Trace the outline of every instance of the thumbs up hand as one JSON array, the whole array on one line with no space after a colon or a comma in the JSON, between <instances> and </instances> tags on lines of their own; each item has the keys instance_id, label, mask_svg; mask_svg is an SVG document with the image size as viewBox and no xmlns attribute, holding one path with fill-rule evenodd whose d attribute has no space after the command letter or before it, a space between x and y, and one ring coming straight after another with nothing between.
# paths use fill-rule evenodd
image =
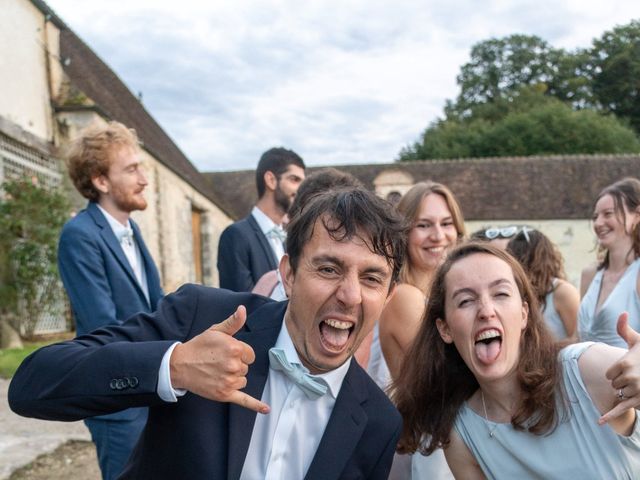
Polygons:
<instances>
[{"instance_id":1,"label":"thumbs up hand","mask_svg":"<svg viewBox=\"0 0 640 480\"><path fill-rule=\"evenodd\" d=\"M606 378L611 381L612 393L617 398L616 405L599 419L599 423L603 424L618 417L631 408L638 408L640 405L640 333L636 332L628 323L628 313L624 312L620 316L618 320L617 327L618 334L624 339L628 347L628 351L606 371Z\"/></svg>"},{"instance_id":2,"label":"thumbs up hand","mask_svg":"<svg viewBox=\"0 0 640 480\"><path fill-rule=\"evenodd\" d=\"M171 387L185 389L202 397L221 402L232 402L260 413L269 413L269 406L241 391L247 384L246 376L249 367L255 360L254 350L245 343L235 339L233 335L243 327L247 314L244 306L239 306L235 313L222 322L211 327L185 343L176 346L170 358Z\"/></svg>"}]
</instances>

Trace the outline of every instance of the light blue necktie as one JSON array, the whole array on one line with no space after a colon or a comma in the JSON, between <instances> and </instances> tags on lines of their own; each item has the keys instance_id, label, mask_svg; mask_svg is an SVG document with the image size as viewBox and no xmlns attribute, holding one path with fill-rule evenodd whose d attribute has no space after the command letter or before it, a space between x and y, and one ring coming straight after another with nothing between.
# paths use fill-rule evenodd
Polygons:
<instances>
[{"instance_id":1,"label":"light blue necktie","mask_svg":"<svg viewBox=\"0 0 640 480\"><path fill-rule=\"evenodd\" d=\"M269 354L270 367L276 370L281 371L292 381L303 390L309 399L315 400L322 396L327 392L328 386L324 380L310 375L308 369L298 363L290 363L287 359L283 349L271 348Z\"/></svg>"},{"instance_id":2,"label":"light blue necktie","mask_svg":"<svg viewBox=\"0 0 640 480\"><path fill-rule=\"evenodd\" d=\"M276 239L282 242L286 242L286 233L283 228L277 225L270 229L272 230L267 231L266 236L271 239Z\"/></svg>"},{"instance_id":3,"label":"light blue necktie","mask_svg":"<svg viewBox=\"0 0 640 480\"><path fill-rule=\"evenodd\" d=\"M131 246L133 246L133 242L134 238L133 236L133 232L131 228L127 228L118 232L117 237L119 241L121 244L125 244Z\"/></svg>"}]
</instances>

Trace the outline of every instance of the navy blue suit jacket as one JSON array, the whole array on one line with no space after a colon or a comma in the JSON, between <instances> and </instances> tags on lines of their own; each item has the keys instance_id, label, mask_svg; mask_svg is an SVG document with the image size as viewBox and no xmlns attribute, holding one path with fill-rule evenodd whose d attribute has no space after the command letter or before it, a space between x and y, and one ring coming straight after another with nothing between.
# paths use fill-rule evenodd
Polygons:
<instances>
[{"instance_id":1,"label":"navy blue suit jacket","mask_svg":"<svg viewBox=\"0 0 640 480\"><path fill-rule=\"evenodd\" d=\"M140 312L153 312L163 294L157 269L146 247L137 224L130 219L132 229L143 260L148 285L149 301L148 303L121 246L104 216L95 203L90 202L87 207L66 223L62 231L58 248L58 261L61 277L69 297L76 322L77 334L84 334L102 326L121 323L134 314Z\"/></svg>"},{"instance_id":2,"label":"navy blue suit jacket","mask_svg":"<svg viewBox=\"0 0 640 480\"><path fill-rule=\"evenodd\" d=\"M147 249L137 224L130 219L132 229L142 257L147 279L149 298L148 302L119 242L103 214L95 203L90 202L87 207L66 223L62 231L58 248L58 261L60 274L70 301L75 320L78 335L86 334L105 325L120 324L137 312L153 312L163 294L157 269ZM107 418L113 420L123 420L132 418L133 412L122 412Z\"/></svg>"},{"instance_id":3,"label":"navy blue suit jacket","mask_svg":"<svg viewBox=\"0 0 640 480\"><path fill-rule=\"evenodd\" d=\"M243 219L227 227L223 232L219 241L217 265L219 273L220 287L239 292L250 292L258 281L265 273L278 268L278 262L274 252L268 240L264 235L254 217L251 214Z\"/></svg>"},{"instance_id":4,"label":"navy blue suit jacket","mask_svg":"<svg viewBox=\"0 0 640 480\"><path fill-rule=\"evenodd\" d=\"M240 303L245 305L249 314L245 326L235 336L253 347L257 360L249 368L245 392L260 399L269 373L268 350L274 345L281 328L286 302L275 302L260 296L192 285L186 285L160 302L159 310L152 315L139 314L120 326L110 326L74 340L46 347L27 357L16 373L9 388L9 404L17 414L52 420L74 420L136 406L150 406L148 422L123 474L123 478L149 478L238 479L241 473L257 413L234 404L216 402L188 393L176 403L164 403L156 393L159 366L166 350L175 340L186 341L232 314ZM309 480L353 479L360 478L386 479L401 429L400 416L385 395L358 365L352 361L317 451L306 475Z\"/></svg>"}]
</instances>

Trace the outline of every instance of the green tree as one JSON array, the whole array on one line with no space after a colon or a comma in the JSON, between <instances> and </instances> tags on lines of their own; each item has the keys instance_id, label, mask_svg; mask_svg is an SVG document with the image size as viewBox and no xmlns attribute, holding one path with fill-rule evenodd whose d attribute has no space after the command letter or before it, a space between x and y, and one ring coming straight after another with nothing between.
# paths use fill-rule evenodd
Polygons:
<instances>
[{"instance_id":1,"label":"green tree","mask_svg":"<svg viewBox=\"0 0 640 480\"><path fill-rule=\"evenodd\" d=\"M457 82L460 87L460 93L455 102L448 102L445 111L447 118L469 116L473 108L483 104L512 99L525 86L542 86L544 93L569 101L583 104L590 103L591 92L587 84L588 80L581 74L587 57L582 53L571 54L561 49L554 48L541 38L534 36L516 34L507 37L482 41L472 47L470 62L462 66Z\"/></svg>"},{"instance_id":2,"label":"green tree","mask_svg":"<svg viewBox=\"0 0 640 480\"><path fill-rule=\"evenodd\" d=\"M0 277L0 313L21 334L28 337L32 334L38 320L62 294L58 279L57 266L57 243L60 231L69 214L68 198L61 192L40 187L34 177L33 181L25 179L5 182L2 186L5 195L0 198Z\"/></svg>"},{"instance_id":3,"label":"green tree","mask_svg":"<svg viewBox=\"0 0 640 480\"><path fill-rule=\"evenodd\" d=\"M638 152L638 138L633 132L640 133L640 20L607 32L593 42L592 47L571 52L555 48L539 37L519 34L480 42L472 47L470 61L462 66L457 81L461 90L455 101L446 101L444 119L432 123L425 131L419 141L402 149L399 155L400 160L496 155L517 155L579 153L609 153Z\"/></svg>"},{"instance_id":4,"label":"green tree","mask_svg":"<svg viewBox=\"0 0 640 480\"><path fill-rule=\"evenodd\" d=\"M574 110L567 104L553 97L546 96L539 86L522 89L508 99L501 98L472 108L468 117L439 120L426 129L420 141L400 152L399 160L404 161L423 159L558 154L621 153L640 152L640 141L633 131L621 121L610 115L604 115L592 110Z\"/></svg>"},{"instance_id":5,"label":"green tree","mask_svg":"<svg viewBox=\"0 0 640 480\"><path fill-rule=\"evenodd\" d=\"M636 20L624 26L619 26L610 31L604 33L601 38L593 41L593 46L589 52L588 74L591 82L594 96L604 110L613 113L622 118L626 118L637 132L640 132L640 21Z\"/></svg>"}]
</instances>

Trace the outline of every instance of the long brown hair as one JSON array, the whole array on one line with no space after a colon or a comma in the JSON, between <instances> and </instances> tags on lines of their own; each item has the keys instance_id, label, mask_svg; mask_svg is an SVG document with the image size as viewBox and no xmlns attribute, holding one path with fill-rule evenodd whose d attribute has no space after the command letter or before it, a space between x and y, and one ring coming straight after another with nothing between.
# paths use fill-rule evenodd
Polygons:
<instances>
[{"instance_id":1,"label":"long brown hair","mask_svg":"<svg viewBox=\"0 0 640 480\"><path fill-rule=\"evenodd\" d=\"M626 177L604 188L598 196L593 206L595 211L595 205L604 195L610 195L614 202L614 209L616 215L624 226L626 222L626 216L625 207L630 212L636 212L640 207L640 180L633 177ZM632 250L634 259L640 257L640 221L634 227L631 232L627 232L632 238ZM609 251L599 246L599 253L602 259L597 269L607 268L609 265Z\"/></svg>"},{"instance_id":2,"label":"long brown hair","mask_svg":"<svg viewBox=\"0 0 640 480\"><path fill-rule=\"evenodd\" d=\"M554 278L566 279L562 256L557 248L546 235L539 231L525 226L510 240L507 246L507 251L515 257L522 265L530 280L540 304L544 307L546 303L546 295L554 290Z\"/></svg>"},{"instance_id":3,"label":"long brown hair","mask_svg":"<svg viewBox=\"0 0 640 480\"><path fill-rule=\"evenodd\" d=\"M457 233L458 242L466 236L466 232L463 215L459 205L454 195L449 188L442 184L432 181L418 182L403 196L397 206L399 212L412 227L418 216L423 199L430 194L438 194L444 199L451 214L453 223ZM403 265L400 272L400 282L407 283L411 266L408 256L406 261Z\"/></svg>"},{"instance_id":4,"label":"long brown hair","mask_svg":"<svg viewBox=\"0 0 640 480\"><path fill-rule=\"evenodd\" d=\"M437 271L429 298L426 312L417 337L405 358L399 375L392 386L392 399L403 417L404 423L398 450L402 452L413 452L417 450L428 455L436 449L448 445L451 430L459 410L463 404L479 387L478 382L459 354L454 344L446 344L440 336L436 324L437 319L445 319L446 276L455 263L473 254L488 254L503 260L510 266L523 302L528 302L529 314L527 324L520 338L520 356L517 369L517 379L522 391L521 399L510 422L516 430L527 430L535 434L544 434L554 429L559 417L556 410L555 395L559 380L558 351L541 315L536 297L523 269L517 261L507 253L489 244L469 242L456 247Z\"/></svg>"}]
</instances>

